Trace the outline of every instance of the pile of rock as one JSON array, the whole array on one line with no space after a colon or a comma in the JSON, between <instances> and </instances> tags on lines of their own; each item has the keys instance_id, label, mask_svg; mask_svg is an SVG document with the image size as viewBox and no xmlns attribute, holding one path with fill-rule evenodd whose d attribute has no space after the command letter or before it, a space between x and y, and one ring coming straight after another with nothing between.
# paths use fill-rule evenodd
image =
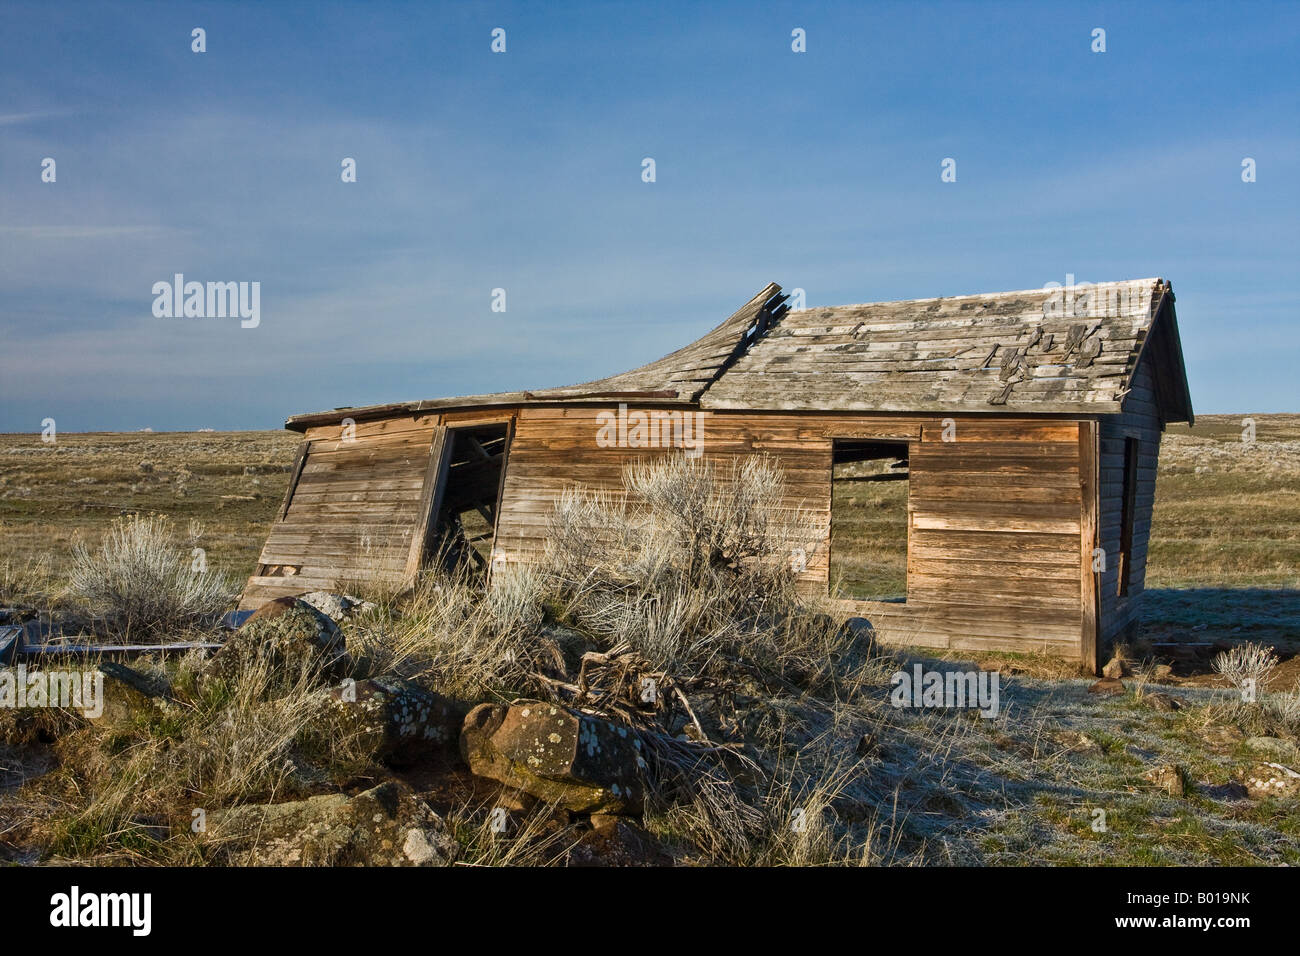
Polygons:
<instances>
[{"instance_id":1,"label":"pile of rock","mask_svg":"<svg viewBox=\"0 0 1300 956\"><path fill-rule=\"evenodd\" d=\"M647 765L640 736L628 726L541 700L472 704L441 696L413 681L390 675L354 679L358 667L348 652L340 621L365 607L345 596L320 593L270 601L246 619L200 669L198 683L236 681L252 667L267 677L265 691L273 699L305 679L317 682L310 733L334 744L342 741L400 772L419 765L418 773L471 775L499 788L499 805L508 811L534 805L555 807L559 821L592 818L592 829L569 850L575 863L595 863L611 855L634 862L660 853L632 818L645 808ZM214 858L241 865L444 865L455 861L460 848L442 817L401 777L364 790L326 793L291 802L239 806L208 811L200 832ZM160 675L113 662L103 662L104 707L95 722L125 726L152 722L179 705L173 689Z\"/></svg>"},{"instance_id":2,"label":"pile of rock","mask_svg":"<svg viewBox=\"0 0 1300 956\"><path fill-rule=\"evenodd\" d=\"M236 865L279 866L329 866L352 865L399 866L436 866L454 863L461 849L441 818L405 784L389 781L351 797L339 792L286 803L242 806L211 812L204 822L204 836L212 848Z\"/></svg>"}]
</instances>

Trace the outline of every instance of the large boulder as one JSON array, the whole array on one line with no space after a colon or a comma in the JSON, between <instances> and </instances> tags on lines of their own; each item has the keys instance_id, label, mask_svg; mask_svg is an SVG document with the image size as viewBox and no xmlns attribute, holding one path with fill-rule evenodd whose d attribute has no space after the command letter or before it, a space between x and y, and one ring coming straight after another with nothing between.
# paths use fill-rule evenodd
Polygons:
<instances>
[{"instance_id":1,"label":"large boulder","mask_svg":"<svg viewBox=\"0 0 1300 956\"><path fill-rule=\"evenodd\" d=\"M640 741L625 727L541 701L522 701L511 705L481 704L468 713L460 737L461 753L472 772L574 812L639 813L644 801L643 773L645 765Z\"/></svg>"},{"instance_id":2,"label":"large boulder","mask_svg":"<svg viewBox=\"0 0 1300 956\"><path fill-rule=\"evenodd\" d=\"M337 792L288 803L240 806L207 814L205 839L220 856L236 865L269 866L446 866L459 856L459 847L443 820L405 785L390 781L352 797Z\"/></svg>"},{"instance_id":3,"label":"large boulder","mask_svg":"<svg viewBox=\"0 0 1300 956\"><path fill-rule=\"evenodd\" d=\"M352 671L352 663L347 653L345 639L337 624L326 614L297 598L287 597L268 602L253 613L214 655L205 668L204 677L231 678L255 663L265 661L291 679L304 667L310 668L325 680L340 679Z\"/></svg>"},{"instance_id":4,"label":"large boulder","mask_svg":"<svg viewBox=\"0 0 1300 956\"><path fill-rule=\"evenodd\" d=\"M357 682L348 681L330 690L326 718L336 731L360 742L379 759L398 765L413 763L434 751L455 751L467 708L413 682L394 677L381 677Z\"/></svg>"}]
</instances>

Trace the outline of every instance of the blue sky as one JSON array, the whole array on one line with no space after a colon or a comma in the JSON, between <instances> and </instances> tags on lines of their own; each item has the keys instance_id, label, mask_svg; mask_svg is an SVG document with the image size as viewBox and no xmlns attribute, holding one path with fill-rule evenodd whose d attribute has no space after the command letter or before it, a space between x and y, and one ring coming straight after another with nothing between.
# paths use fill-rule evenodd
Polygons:
<instances>
[{"instance_id":1,"label":"blue sky","mask_svg":"<svg viewBox=\"0 0 1300 956\"><path fill-rule=\"evenodd\" d=\"M805 289L810 306L1040 287L1049 282L1166 276L1174 284L1193 400L1199 413L1300 411L1300 186L1300 4L579 4L7 3L0 31L0 431L34 431L51 416L61 431L277 427L288 414L340 406L576 383L642 364L697 338L770 281ZM179 272L194 280L261 282L261 321L154 318L152 285ZM357 183L340 182L342 158L357 159ZM940 182L943 158L957 159L957 183ZM191 52L192 28L206 29L207 53ZM57 182L41 182L42 158L57 160ZM1257 160L1257 182L1241 182L1242 158ZM506 288L507 312L491 312L491 291ZM641 182L642 158L655 158L657 182ZM807 53L791 52L793 28L806 30ZM494 27L506 29L506 53L490 51ZM1091 52L1093 28L1106 29L1106 53Z\"/></svg>"}]
</instances>

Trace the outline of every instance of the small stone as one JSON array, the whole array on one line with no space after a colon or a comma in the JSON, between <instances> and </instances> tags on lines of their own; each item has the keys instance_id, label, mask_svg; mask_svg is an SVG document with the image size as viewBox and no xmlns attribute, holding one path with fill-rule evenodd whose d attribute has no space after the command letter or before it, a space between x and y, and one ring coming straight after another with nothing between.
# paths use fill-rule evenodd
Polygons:
<instances>
[{"instance_id":1,"label":"small stone","mask_svg":"<svg viewBox=\"0 0 1300 956\"><path fill-rule=\"evenodd\" d=\"M1066 750L1091 755L1097 755L1103 752L1101 745L1092 737L1086 733L1072 730L1063 730L1056 733L1055 738Z\"/></svg>"},{"instance_id":2,"label":"small stone","mask_svg":"<svg viewBox=\"0 0 1300 956\"><path fill-rule=\"evenodd\" d=\"M1142 778L1163 790L1171 796L1180 798L1186 795L1185 773L1177 764L1163 764L1143 773Z\"/></svg>"},{"instance_id":3,"label":"small stone","mask_svg":"<svg viewBox=\"0 0 1300 956\"><path fill-rule=\"evenodd\" d=\"M1126 693L1126 687L1118 678L1106 678L1104 677L1089 687L1088 693L1098 695L1111 696L1122 695Z\"/></svg>"},{"instance_id":4,"label":"small stone","mask_svg":"<svg viewBox=\"0 0 1300 956\"><path fill-rule=\"evenodd\" d=\"M413 827L408 831L403 846L403 853L414 866L421 866L438 861L440 854L430 842L424 831Z\"/></svg>"},{"instance_id":5,"label":"small stone","mask_svg":"<svg viewBox=\"0 0 1300 956\"><path fill-rule=\"evenodd\" d=\"M565 863L570 866L662 866L672 864L672 859L649 833L626 817L597 815L592 818L593 828L585 833L567 852ZM601 826L594 826L597 816L602 817Z\"/></svg>"},{"instance_id":6,"label":"small stone","mask_svg":"<svg viewBox=\"0 0 1300 956\"><path fill-rule=\"evenodd\" d=\"M299 595L297 600L309 605L327 616L336 623L361 614L374 609L377 605L346 594L340 594L324 591L315 591Z\"/></svg>"},{"instance_id":7,"label":"small stone","mask_svg":"<svg viewBox=\"0 0 1300 956\"><path fill-rule=\"evenodd\" d=\"M1142 701L1153 709L1164 712L1170 712L1179 710L1182 706L1181 702L1176 698L1168 694L1162 693L1143 694Z\"/></svg>"},{"instance_id":8,"label":"small stone","mask_svg":"<svg viewBox=\"0 0 1300 956\"><path fill-rule=\"evenodd\" d=\"M864 653L872 653L876 644L876 633L873 626L869 620L863 617L851 617L844 622L840 632L841 637L858 644Z\"/></svg>"}]
</instances>

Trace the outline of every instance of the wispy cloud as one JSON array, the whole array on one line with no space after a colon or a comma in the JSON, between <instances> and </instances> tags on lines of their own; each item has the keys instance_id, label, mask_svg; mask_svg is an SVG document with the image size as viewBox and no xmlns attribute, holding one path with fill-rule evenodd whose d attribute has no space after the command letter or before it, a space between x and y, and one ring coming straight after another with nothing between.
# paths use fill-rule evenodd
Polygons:
<instances>
[{"instance_id":1,"label":"wispy cloud","mask_svg":"<svg viewBox=\"0 0 1300 956\"><path fill-rule=\"evenodd\" d=\"M0 235L8 235L23 239L42 240L110 239L141 236L165 236L182 232L170 227L138 225L37 225L35 226L0 226Z\"/></svg>"},{"instance_id":2,"label":"wispy cloud","mask_svg":"<svg viewBox=\"0 0 1300 956\"><path fill-rule=\"evenodd\" d=\"M0 126L13 126L31 123L49 119L55 119L69 115L69 111L31 111L18 113L0 113Z\"/></svg>"}]
</instances>

